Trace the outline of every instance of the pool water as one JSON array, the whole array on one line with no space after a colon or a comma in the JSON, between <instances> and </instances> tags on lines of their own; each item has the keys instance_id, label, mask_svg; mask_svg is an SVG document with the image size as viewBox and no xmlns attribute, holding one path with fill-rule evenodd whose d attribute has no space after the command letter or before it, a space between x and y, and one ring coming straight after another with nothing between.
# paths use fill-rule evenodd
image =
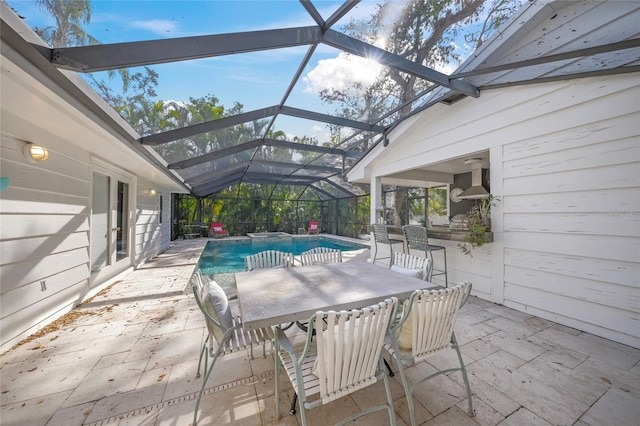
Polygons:
<instances>
[{"instance_id":1,"label":"pool water","mask_svg":"<svg viewBox=\"0 0 640 426\"><path fill-rule=\"evenodd\" d=\"M275 250L293 253L295 255L316 247L324 247L348 251L363 249L368 246L322 237L314 237L312 238L287 238L283 239L275 238L269 238L262 241L244 241L238 242L208 241L202 253L198 265L204 274L219 274L239 272L245 270L244 257L266 250Z\"/></svg>"}]
</instances>

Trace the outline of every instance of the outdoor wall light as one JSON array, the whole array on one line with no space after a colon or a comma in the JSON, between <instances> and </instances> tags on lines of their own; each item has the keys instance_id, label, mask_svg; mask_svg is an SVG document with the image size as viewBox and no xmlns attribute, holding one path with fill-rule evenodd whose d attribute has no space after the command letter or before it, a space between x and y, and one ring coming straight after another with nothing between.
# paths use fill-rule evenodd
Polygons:
<instances>
[{"instance_id":1,"label":"outdoor wall light","mask_svg":"<svg viewBox=\"0 0 640 426\"><path fill-rule=\"evenodd\" d=\"M24 148L24 153L27 159L37 162L42 162L46 161L49 157L49 151L45 147L31 143L27 143L27 144Z\"/></svg>"},{"instance_id":2,"label":"outdoor wall light","mask_svg":"<svg viewBox=\"0 0 640 426\"><path fill-rule=\"evenodd\" d=\"M147 190L147 194L152 197L155 197L157 195L157 191L154 189L150 188Z\"/></svg>"}]
</instances>

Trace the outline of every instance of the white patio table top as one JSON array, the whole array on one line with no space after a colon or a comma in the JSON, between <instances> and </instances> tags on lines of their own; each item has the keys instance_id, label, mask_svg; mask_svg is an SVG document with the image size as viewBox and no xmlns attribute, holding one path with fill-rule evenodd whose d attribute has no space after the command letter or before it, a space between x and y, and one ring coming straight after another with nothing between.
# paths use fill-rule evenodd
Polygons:
<instances>
[{"instance_id":1,"label":"white patio table top","mask_svg":"<svg viewBox=\"0 0 640 426\"><path fill-rule=\"evenodd\" d=\"M321 264L301 267L268 269L236 273L236 284L242 321L245 329L253 329L297 321L304 321L317 311L326 310L342 310L358 308L378 303L388 297L395 296L402 300L407 298L413 290L424 288L440 288L436 285L413 277L393 272L387 268L364 262L355 261L332 264Z\"/></svg>"}]
</instances>

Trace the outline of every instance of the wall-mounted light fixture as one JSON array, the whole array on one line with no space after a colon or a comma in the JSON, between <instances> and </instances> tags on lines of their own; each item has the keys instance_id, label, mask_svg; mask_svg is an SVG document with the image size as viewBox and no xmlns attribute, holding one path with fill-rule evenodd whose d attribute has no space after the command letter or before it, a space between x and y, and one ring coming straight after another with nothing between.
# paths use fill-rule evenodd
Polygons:
<instances>
[{"instance_id":1,"label":"wall-mounted light fixture","mask_svg":"<svg viewBox=\"0 0 640 426\"><path fill-rule=\"evenodd\" d=\"M147 191L147 195L152 196L150 197L155 197L157 195L157 191L155 189L149 188Z\"/></svg>"},{"instance_id":2,"label":"wall-mounted light fixture","mask_svg":"<svg viewBox=\"0 0 640 426\"><path fill-rule=\"evenodd\" d=\"M42 162L46 161L49 157L49 151L45 147L31 143L27 143L24 148L24 155L28 160L38 162Z\"/></svg>"}]
</instances>

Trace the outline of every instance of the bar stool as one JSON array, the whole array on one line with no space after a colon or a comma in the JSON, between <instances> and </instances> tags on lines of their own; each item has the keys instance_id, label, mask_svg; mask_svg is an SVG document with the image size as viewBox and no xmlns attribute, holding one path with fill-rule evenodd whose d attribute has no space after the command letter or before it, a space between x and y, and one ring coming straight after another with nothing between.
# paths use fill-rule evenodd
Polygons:
<instances>
[{"instance_id":1,"label":"bar stool","mask_svg":"<svg viewBox=\"0 0 640 426\"><path fill-rule=\"evenodd\" d=\"M430 258L433 266L432 272L431 276L440 275L444 275L445 283L445 287L448 287L447 264L446 251L446 247L437 245L430 245L428 241L427 231L425 227L417 225L403 225L403 230L409 249L424 251L426 257ZM436 267L433 257L432 251L442 251L444 260L444 269L440 269Z\"/></svg>"},{"instance_id":2,"label":"bar stool","mask_svg":"<svg viewBox=\"0 0 640 426\"><path fill-rule=\"evenodd\" d=\"M404 251L404 241L399 239L390 239L388 233L386 225L378 224L373 224L371 225L374 235L374 240L376 249L374 257L372 261L373 264L378 259L393 259L394 252L393 247L394 244L403 244L403 253ZM390 256L380 258L378 257L379 253L378 244L388 244L390 248Z\"/></svg>"}]
</instances>

